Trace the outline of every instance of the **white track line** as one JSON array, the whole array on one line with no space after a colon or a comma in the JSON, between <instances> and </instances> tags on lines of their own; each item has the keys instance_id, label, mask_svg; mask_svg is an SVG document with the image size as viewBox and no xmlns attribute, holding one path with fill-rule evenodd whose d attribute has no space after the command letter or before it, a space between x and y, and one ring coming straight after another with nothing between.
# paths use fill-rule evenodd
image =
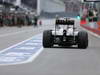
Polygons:
<instances>
[{"instance_id":1,"label":"white track line","mask_svg":"<svg viewBox=\"0 0 100 75\"><path fill-rule=\"evenodd\" d=\"M34 37L32 37L28 39L18 43L9 47L4 49L1 51L0 52L1 53L7 51L7 50L17 46L27 41L32 39Z\"/></svg>"},{"instance_id":2,"label":"white track line","mask_svg":"<svg viewBox=\"0 0 100 75\"><path fill-rule=\"evenodd\" d=\"M7 51L7 50L17 46L27 41L32 39L32 38L40 35L42 34L37 34L39 35L36 35L30 38L18 43L9 47L4 49L1 51L0 52L1 53Z\"/></svg>"},{"instance_id":3,"label":"white track line","mask_svg":"<svg viewBox=\"0 0 100 75\"><path fill-rule=\"evenodd\" d=\"M41 47L36 53L32 55L33 56L29 58L29 60L17 63L11 64L0 64L0 66L4 66L15 65L21 64L30 63L35 60L38 55L39 57L39 54L43 51L43 47ZM7 51L7 50L17 46L27 41L32 39L34 37L32 37L28 39L16 44L5 49L1 51L0 52L1 53ZM40 34L33 36L35 37L39 35L42 35Z\"/></svg>"},{"instance_id":4,"label":"white track line","mask_svg":"<svg viewBox=\"0 0 100 75\"><path fill-rule=\"evenodd\" d=\"M26 61L21 62L17 63L9 64L0 64L0 66L9 66L18 65L30 63L34 61L39 55L43 50L43 47L41 47L36 53L31 56L33 57L31 57Z\"/></svg>"}]
</instances>

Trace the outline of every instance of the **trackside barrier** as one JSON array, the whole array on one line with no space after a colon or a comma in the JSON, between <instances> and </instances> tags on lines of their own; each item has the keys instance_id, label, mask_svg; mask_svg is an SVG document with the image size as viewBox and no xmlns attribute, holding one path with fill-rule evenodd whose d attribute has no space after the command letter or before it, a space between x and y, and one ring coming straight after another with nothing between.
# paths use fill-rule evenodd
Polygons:
<instances>
[{"instance_id":1,"label":"trackside barrier","mask_svg":"<svg viewBox=\"0 0 100 75\"><path fill-rule=\"evenodd\" d=\"M97 22L98 26L99 31L100 29L100 21Z\"/></svg>"},{"instance_id":2,"label":"trackside barrier","mask_svg":"<svg viewBox=\"0 0 100 75\"><path fill-rule=\"evenodd\" d=\"M81 27L85 28L86 29L99 35L100 35L100 21L98 21L95 25L94 23L94 28L92 25L91 27L92 23L91 24L90 26L89 23L85 20L81 20L80 23ZM96 27L98 28L95 28Z\"/></svg>"}]
</instances>

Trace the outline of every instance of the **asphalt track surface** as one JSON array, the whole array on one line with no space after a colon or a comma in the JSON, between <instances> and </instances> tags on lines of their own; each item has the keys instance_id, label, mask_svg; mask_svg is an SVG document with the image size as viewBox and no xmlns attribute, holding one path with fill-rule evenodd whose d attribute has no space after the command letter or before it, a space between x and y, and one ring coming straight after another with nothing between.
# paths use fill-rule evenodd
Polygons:
<instances>
[{"instance_id":1,"label":"asphalt track surface","mask_svg":"<svg viewBox=\"0 0 100 75\"><path fill-rule=\"evenodd\" d=\"M68 48L49 48L43 49L42 53L40 53L38 57L33 61L29 63L16 65L10 65L2 66L1 64L0 69L0 75L100 75L100 38L98 38L90 34L89 35L89 47L86 49ZM41 27L35 28L31 26L32 27L27 27L19 28L13 27L12 29L7 27L3 28L0 29L0 49L1 51L6 48L13 45L25 40L31 37L41 33L45 30L51 28L53 28L53 26L47 25ZM80 28L78 21L76 25L79 25L77 26L81 31L81 26Z\"/></svg>"}]
</instances>

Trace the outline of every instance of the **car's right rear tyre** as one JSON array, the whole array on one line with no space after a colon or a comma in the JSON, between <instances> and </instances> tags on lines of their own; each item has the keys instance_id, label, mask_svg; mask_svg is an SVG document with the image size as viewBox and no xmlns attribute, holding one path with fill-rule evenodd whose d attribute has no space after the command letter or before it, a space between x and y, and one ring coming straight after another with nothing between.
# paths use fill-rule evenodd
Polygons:
<instances>
[{"instance_id":1,"label":"car's right rear tyre","mask_svg":"<svg viewBox=\"0 0 100 75\"><path fill-rule=\"evenodd\" d=\"M85 49L88 47L88 33L84 31L80 31L78 34L78 48Z\"/></svg>"},{"instance_id":2,"label":"car's right rear tyre","mask_svg":"<svg viewBox=\"0 0 100 75\"><path fill-rule=\"evenodd\" d=\"M51 30L47 30L43 32L43 47L45 48L49 48L53 46L53 42L54 40L52 35L52 31Z\"/></svg>"}]
</instances>

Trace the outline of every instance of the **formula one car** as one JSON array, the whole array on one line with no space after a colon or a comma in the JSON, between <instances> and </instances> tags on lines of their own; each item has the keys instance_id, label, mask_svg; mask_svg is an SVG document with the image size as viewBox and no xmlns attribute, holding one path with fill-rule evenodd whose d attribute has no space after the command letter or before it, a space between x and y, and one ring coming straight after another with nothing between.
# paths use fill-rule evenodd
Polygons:
<instances>
[{"instance_id":1,"label":"formula one car","mask_svg":"<svg viewBox=\"0 0 100 75\"><path fill-rule=\"evenodd\" d=\"M56 45L63 47L70 47L74 45L77 45L79 47L77 48L86 49L88 46L88 36L87 32L83 31L77 31L75 25L75 20L72 20L68 18L64 18L64 19L59 18L57 19L56 20L55 25L55 29L53 30L47 30L43 32L43 46L44 48L48 48L52 47Z\"/></svg>"}]
</instances>

